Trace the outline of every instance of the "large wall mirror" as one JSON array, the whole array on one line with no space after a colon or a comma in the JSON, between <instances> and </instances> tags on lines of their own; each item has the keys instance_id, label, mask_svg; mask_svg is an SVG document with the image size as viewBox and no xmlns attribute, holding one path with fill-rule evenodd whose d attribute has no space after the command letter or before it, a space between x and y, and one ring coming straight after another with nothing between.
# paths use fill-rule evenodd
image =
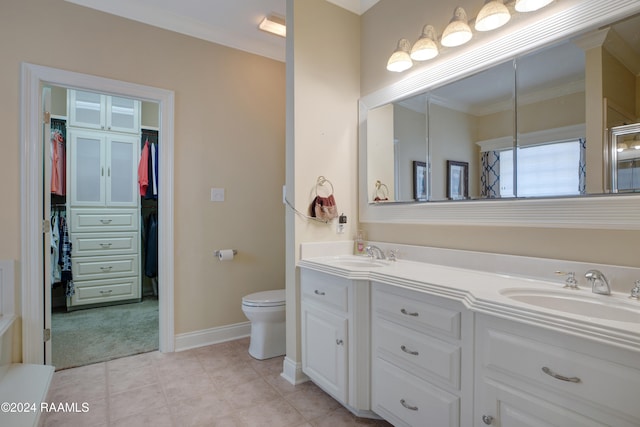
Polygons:
<instances>
[{"instance_id":1,"label":"large wall mirror","mask_svg":"<svg viewBox=\"0 0 640 427\"><path fill-rule=\"evenodd\" d=\"M532 52L525 52L485 70L367 110L366 133L367 199L369 203L382 203L376 198L381 182L389 190L384 202L413 202L479 199L571 197L617 193L614 170L629 170L621 159L631 155L630 151L613 158L618 151L610 148L602 136L587 138L587 120L598 115L586 112L602 110L604 134L615 126L640 122L640 15L635 15L549 44ZM468 163L468 197L451 197L447 192L447 165L451 162ZM424 162L427 172L422 179L416 179L415 162Z\"/></svg>"}]
</instances>

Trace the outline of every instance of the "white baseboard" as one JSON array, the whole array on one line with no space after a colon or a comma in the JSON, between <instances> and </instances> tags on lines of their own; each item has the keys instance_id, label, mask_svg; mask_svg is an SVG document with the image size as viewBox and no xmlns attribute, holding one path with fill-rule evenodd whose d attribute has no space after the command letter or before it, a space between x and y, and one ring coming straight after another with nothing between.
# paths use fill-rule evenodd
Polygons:
<instances>
[{"instance_id":1,"label":"white baseboard","mask_svg":"<svg viewBox=\"0 0 640 427\"><path fill-rule=\"evenodd\" d=\"M250 336L251 330L251 323L250 321L230 325L175 335L175 351L177 352L209 345L238 339Z\"/></svg>"},{"instance_id":2,"label":"white baseboard","mask_svg":"<svg viewBox=\"0 0 640 427\"><path fill-rule=\"evenodd\" d=\"M309 381L309 379L302 371L302 365L285 356L283 363L283 371L280 375L291 384L296 385Z\"/></svg>"}]
</instances>

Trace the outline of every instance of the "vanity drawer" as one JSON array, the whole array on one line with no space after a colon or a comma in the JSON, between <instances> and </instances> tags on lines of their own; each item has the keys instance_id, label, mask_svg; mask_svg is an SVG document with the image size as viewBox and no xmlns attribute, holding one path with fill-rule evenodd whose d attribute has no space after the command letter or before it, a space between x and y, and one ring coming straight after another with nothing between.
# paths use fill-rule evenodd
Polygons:
<instances>
[{"instance_id":1,"label":"vanity drawer","mask_svg":"<svg viewBox=\"0 0 640 427\"><path fill-rule=\"evenodd\" d=\"M374 355L387 360L413 374L425 379L456 390L460 389L461 350L460 346L452 344L407 328L381 318L375 317L373 321L373 331Z\"/></svg>"},{"instance_id":2,"label":"vanity drawer","mask_svg":"<svg viewBox=\"0 0 640 427\"><path fill-rule=\"evenodd\" d=\"M374 362L372 397L373 411L377 413L396 426L421 426L456 427L460 425L460 398L456 396L425 382L377 357Z\"/></svg>"},{"instance_id":3,"label":"vanity drawer","mask_svg":"<svg viewBox=\"0 0 640 427\"><path fill-rule=\"evenodd\" d=\"M461 336L461 314L459 310L426 302L427 298L433 301L438 297L424 295L419 292L394 287L382 284L373 283L372 311L373 315L379 315L409 327L428 333L438 333L459 340Z\"/></svg>"},{"instance_id":4,"label":"vanity drawer","mask_svg":"<svg viewBox=\"0 0 640 427\"><path fill-rule=\"evenodd\" d=\"M136 253L135 255L109 256L83 257L73 258L73 277L74 281L78 281L131 276L137 276L139 273L139 258Z\"/></svg>"},{"instance_id":5,"label":"vanity drawer","mask_svg":"<svg viewBox=\"0 0 640 427\"><path fill-rule=\"evenodd\" d=\"M301 274L301 288L302 298L308 301L312 301L326 307L342 312L346 312L348 308L348 300L349 280L307 269L302 269Z\"/></svg>"},{"instance_id":6,"label":"vanity drawer","mask_svg":"<svg viewBox=\"0 0 640 427\"><path fill-rule=\"evenodd\" d=\"M75 293L71 298L73 306L77 305L101 303L115 301L140 298L139 287L139 279L135 277L118 279L109 279L80 282L75 282Z\"/></svg>"},{"instance_id":7,"label":"vanity drawer","mask_svg":"<svg viewBox=\"0 0 640 427\"><path fill-rule=\"evenodd\" d=\"M87 209L71 209L70 215L71 233L82 232L128 231L137 231L139 228L139 215L137 209Z\"/></svg>"},{"instance_id":8,"label":"vanity drawer","mask_svg":"<svg viewBox=\"0 0 640 427\"><path fill-rule=\"evenodd\" d=\"M74 233L71 235L72 239L72 256L78 256L107 255L130 254L137 253L139 236L138 232L131 232L129 233Z\"/></svg>"},{"instance_id":9,"label":"vanity drawer","mask_svg":"<svg viewBox=\"0 0 640 427\"><path fill-rule=\"evenodd\" d=\"M584 399L600 406L606 401L606 405L616 411L633 416L636 420L640 420L640 408L638 404L637 393L640 388L640 357L639 353L617 349L614 353L602 345L587 340L512 322L499 322L481 317L478 321L478 332L477 341L481 350L478 354L479 364L485 376L519 384L535 384L542 389L553 390L563 397Z\"/></svg>"}]
</instances>

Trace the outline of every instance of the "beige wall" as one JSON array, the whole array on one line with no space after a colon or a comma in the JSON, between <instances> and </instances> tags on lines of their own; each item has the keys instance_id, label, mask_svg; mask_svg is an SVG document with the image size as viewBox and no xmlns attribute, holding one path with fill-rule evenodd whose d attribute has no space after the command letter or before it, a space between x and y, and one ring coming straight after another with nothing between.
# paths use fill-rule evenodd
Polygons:
<instances>
[{"instance_id":1,"label":"beige wall","mask_svg":"<svg viewBox=\"0 0 640 427\"><path fill-rule=\"evenodd\" d=\"M288 0L288 34L293 33L293 38L288 40L287 65L288 93L287 122L287 191L297 210L306 213L314 195L316 179L320 174L332 182L339 212L344 212L349 219L344 234L337 234L335 221L330 224L318 223L293 214L288 214L287 237L287 356L293 360L299 360L299 312L296 305L298 284L295 274L295 262L299 256L299 245L304 242L354 239L357 214L357 151L358 109L360 70L359 16L323 0Z\"/></svg>"},{"instance_id":2,"label":"beige wall","mask_svg":"<svg viewBox=\"0 0 640 427\"><path fill-rule=\"evenodd\" d=\"M4 187L2 208L0 214L0 259L20 259L20 183L19 112L20 62L27 62L171 90L175 92L175 330L178 334L247 321L241 310L241 297L251 292L284 287L284 210L281 198L281 187L284 182L285 116L285 64L279 62L77 6L62 0L4 0L0 11L0 37L2 44L0 67L0 116L4 121L0 161ZM239 252L235 262L221 263L214 260L213 251L222 248L236 248ZM227 201L215 204L209 201L211 187L224 187Z\"/></svg>"},{"instance_id":3,"label":"beige wall","mask_svg":"<svg viewBox=\"0 0 640 427\"><path fill-rule=\"evenodd\" d=\"M637 242L640 237L640 231L616 231L598 230L485 227L473 226L474 219L469 217L469 225L465 227L450 227L419 225L364 224L367 238L373 240L514 254L626 265L639 267L640 261L636 253ZM465 8L470 18L476 15L483 2L472 0L460 0L455 4L433 0L381 0L374 7L364 14L361 21L362 28L361 91L363 96L401 80L411 73L416 72L430 64L420 64L408 73L400 74L388 72L385 68L386 61L401 37L415 39L424 24L429 23L443 26L437 30L440 34L449 20L456 4ZM589 111L587 117L601 117L601 101L599 111ZM475 43L483 42L476 33ZM523 19L536 19L533 14ZM509 31L507 26L504 33Z\"/></svg>"}]
</instances>

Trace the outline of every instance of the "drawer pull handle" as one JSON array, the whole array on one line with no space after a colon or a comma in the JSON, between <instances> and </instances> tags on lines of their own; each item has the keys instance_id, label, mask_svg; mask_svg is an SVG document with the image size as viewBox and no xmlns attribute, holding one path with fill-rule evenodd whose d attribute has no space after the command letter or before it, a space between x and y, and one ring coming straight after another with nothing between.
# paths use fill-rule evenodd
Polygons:
<instances>
[{"instance_id":1,"label":"drawer pull handle","mask_svg":"<svg viewBox=\"0 0 640 427\"><path fill-rule=\"evenodd\" d=\"M401 345L401 350L406 353L411 355L418 356L419 354L419 352L418 351L410 350L404 345Z\"/></svg>"},{"instance_id":2,"label":"drawer pull handle","mask_svg":"<svg viewBox=\"0 0 640 427\"><path fill-rule=\"evenodd\" d=\"M336 344L339 345L343 345L344 343L342 339L336 339Z\"/></svg>"},{"instance_id":3,"label":"drawer pull handle","mask_svg":"<svg viewBox=\"0 0 640 427\"><path fill-rule=\"evenodd\" d=\"M103 224L110 224L112 221L112 219L102 219L99 221Z\"/></svg>"},{"instance_id":4,"label":"drawer pull handle","mask_svg":"<svg viewBox=\"0 0 640 427\"><path fill-rule=\"evenodd\" d=\"M403 308L400 310L402 314L410 316L417 317L419 316L419 313L417 312L409 312L405 309Z\"/></svg>"},{"instance_id":5,"label":"drawer pull handle","mask_svg":"<svg viewBox=\"0 0 640 427\"><path fill-rule=\"evenodd\" d=\"M102 294L109 294L113 292L113 290L109 290L105 291L101 290L102 291L98 291Z\"/></svg>"},{"instance_id":6,"label":"drawer pull handle","mask_svg":"<svg viewBox=\"0 0 640 427\"><path fill-rule=\"evenodd\" d=\"M542 367L542 371L546 374L556 379L563 381L575 383L579 383L581 382L580 378L576 377L568 377L557 374L547 367Z\"/></svg>"},{"instance_id":7,"label":"drawer pull handle","mask_svg":"<svg viewBox=\"0 0 640 427\"><path fill-rule=\"evenodd\" d=\"M316 295L323 296L325 295L325 292L320 291L316 289L314 292Z\"/></svg>"},{"instance_id":8,"label":"drawer pull handle","mask_svg":"<svg viewBox=\"0 0 640 427\"><path fill-rule=\"evenodd\" d=\"M493 422L493 417L488 415L483 415L482 418L483 423L487 425L491 425Z\"/></svg>"},{"instance_id":9,"label":"drawer pull handle","mask_svg":"<svg viewBox=\"0 0 640 427\"><path fill-rule=\"evenodd\" d=\"M405 400L406 399L401 399L400 402L405 408L414 411L418 411L418 407L416 406L409 405Z\"/></svg>"},{"instance_id":10,"label":"drawer pull handle","mask_svg":"<svg viewBox=\"0 0 640 427\"><path fill-rule=\"evenodd\" d=\"M100 243L100 246L104 248L107 248L112 246L112 243Z\"/></svg>"},{"instance_id":11,"label":"drawer pull handle","mask_svg":"<svg viewBox=\"0 0 640 427\"><path fill-rule=\"evenodd\" d=\"M104 266L99 268L103 271L109 271L114 267L112 266L108 266L104 267Z\"/></svg>"}]
</instances>

